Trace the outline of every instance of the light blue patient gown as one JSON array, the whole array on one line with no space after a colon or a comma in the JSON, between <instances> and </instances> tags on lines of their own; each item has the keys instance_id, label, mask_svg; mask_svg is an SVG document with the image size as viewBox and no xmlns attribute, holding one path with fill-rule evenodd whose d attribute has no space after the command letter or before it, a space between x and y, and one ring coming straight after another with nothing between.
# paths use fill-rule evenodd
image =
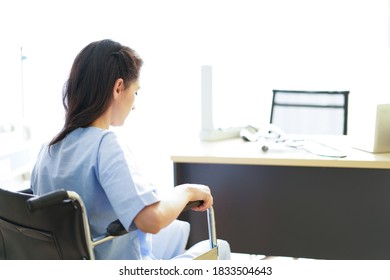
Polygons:
<instances>
[{"instance_id":1,"label":"light blue patient gown","mask_svg":"<svg viewBox=\"0 0 390 280\"><path fill-rule=\"evenodd\" d=\"M44 145L41 149L31 175L31 186L35 194L40 195L54 190L63 189L75 191L80 195L86 206L92 237L105 232L107 225L118 218L125 228L129 229L129 233L96 247L95 252L96 259L153 259L190 258L207 250L206 245L197 246L199 252L183 253L190 230L187 222L176 221L156 235L147 234L137 229L133 221L136 216L144 207L160 201L155 187L143 178L135 165L133 158L128 148L120 142L114 132L93 127L79 128L69 134L60 142L50 147ZM169 241L161 244L161 238L169 239ZM153 251L153 243L156 247Z\"/></svg>"}]
</instances>

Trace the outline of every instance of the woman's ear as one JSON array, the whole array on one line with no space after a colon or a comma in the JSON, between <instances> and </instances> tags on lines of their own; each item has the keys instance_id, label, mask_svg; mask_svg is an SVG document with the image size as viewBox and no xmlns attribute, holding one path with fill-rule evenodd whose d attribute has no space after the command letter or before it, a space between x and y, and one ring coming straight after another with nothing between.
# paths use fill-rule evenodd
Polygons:
<instances>
[{"instance_id":1,"label":"woman's ear","mask_svg":"<svg viewBox=\"0 0 390 280\"><path fill-rule=\"evenodd\" d=\"M118 78L120 79L117 79L114 85L113 91L113 95L114 99L118 98L119 97L121 92L122 92L123 89L124 91L124 82L122 78Z\"/></svg>"}]
</instances>

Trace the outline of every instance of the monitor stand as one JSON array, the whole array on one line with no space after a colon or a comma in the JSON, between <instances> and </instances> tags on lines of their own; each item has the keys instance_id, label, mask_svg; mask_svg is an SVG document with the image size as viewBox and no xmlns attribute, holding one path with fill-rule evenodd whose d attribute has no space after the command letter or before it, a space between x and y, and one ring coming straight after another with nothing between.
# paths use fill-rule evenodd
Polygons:
<instances>
[{"instance_id":1,"label":"monitor stand","mask_svg":"<svg viewBox=\"0 0 390 280\"><path fill-rule=\"evenodd\" d=\"M208 65L203 65L201 68L201 129L200 136L201 140L208 141L213 141L240 137L240 132L243 127L232 127L224 129L222 128L214 128L213 117L213 111L212 88L212 67Z\"/></svg>"}]
</instances>

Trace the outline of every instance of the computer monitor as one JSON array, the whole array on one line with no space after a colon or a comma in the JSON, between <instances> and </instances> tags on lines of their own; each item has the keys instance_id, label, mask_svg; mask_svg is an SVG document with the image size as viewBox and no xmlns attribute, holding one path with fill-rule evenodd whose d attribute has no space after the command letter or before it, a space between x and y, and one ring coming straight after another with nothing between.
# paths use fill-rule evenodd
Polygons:
<instances>
[{"instance_id":1,"label":"computer monitor","mask_svg":"<svg viewBox=\"0 0 390 280\"><path fill-rule=\"evenodd\" d=\"M378 104L374 113L374 118L367 118L354 133L350 135L352 144L353 147L359 149L373 153L383 153L390 152L390 104Z\"/></svg>"}]
</instances>

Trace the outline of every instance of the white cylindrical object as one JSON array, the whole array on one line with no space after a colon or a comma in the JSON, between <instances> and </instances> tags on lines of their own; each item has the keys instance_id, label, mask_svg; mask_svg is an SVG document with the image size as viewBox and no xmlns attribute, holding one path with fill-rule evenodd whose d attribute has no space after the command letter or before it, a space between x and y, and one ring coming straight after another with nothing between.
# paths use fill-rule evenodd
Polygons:
<instances>
[{"instance_id":1,"label":"white cylindrical object","mask_svg":"<svg viewBox=\"0 0 390 280\"><path fill-rule=\"evenodd\" d=\"M213 117L213 113L212 82L212 67L208 65L201 66L201 131L214 131Z\"/></svg>"}]
</instances>

